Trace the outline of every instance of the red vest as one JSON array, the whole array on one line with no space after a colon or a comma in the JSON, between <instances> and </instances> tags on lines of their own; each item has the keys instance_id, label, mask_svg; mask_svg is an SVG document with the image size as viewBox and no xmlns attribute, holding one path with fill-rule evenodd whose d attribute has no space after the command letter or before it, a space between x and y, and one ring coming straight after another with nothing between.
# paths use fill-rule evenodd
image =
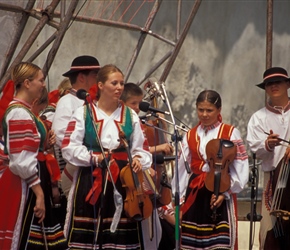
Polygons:
<instances>
[{"instance_id":1,"label":"red vest","mask_svg":"<svg viewBox=\"0 0 290 250\"><path fill-rule=\"evenodd\" d=\"M200 140L199 136L197 135L197 131L198 125L192 129L188 132L187 136L189 148L191 152L192 157L191 164L191 170L193 173L198 175L188 184L191 189L191 191L188 196L185 203L182 207L181 210L183 214L189 209L194 202L197 194L197 191L203 187L204 185L204 181L207 173L202 171L202 167L205 163L205 159L201 156L199 152ZM234 128L232 125L224 124L222 123L219 130L217 137L217 138L222 139L229 140L232 134Z\"/></svg>"},{"instance_id":2,"label":"red vest","mask_svg":"<svg viewBox=\"0 0 290 250\"><path fill-rule=\"evenodd\" d=\"M201 167L205 164L205 160L202 157L199 152L200 140L199 136L197 135L197 131L198 125L197 125L188 132L187 136L189 148L191 152L192 157L191 164L191 169L193 173L198 174L202 173ZM232 134L234 127L231 125L221 123L220 130L219 130L217 138L222 139L229 140Z\"/></svg>"}]
</instances>

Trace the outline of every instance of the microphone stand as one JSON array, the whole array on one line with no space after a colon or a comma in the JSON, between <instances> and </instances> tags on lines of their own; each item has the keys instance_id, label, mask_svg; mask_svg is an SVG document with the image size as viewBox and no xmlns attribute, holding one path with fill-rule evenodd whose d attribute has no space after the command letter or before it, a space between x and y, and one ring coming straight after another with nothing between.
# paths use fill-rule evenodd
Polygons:
<instances>
[{"instance_id":1,"label":"microphone stand","mask_svg":"<svg viewBox=\"0 0 290 250\"><path fill-rule=\"evenodd\" d=\"M181 141L182 139L182 138L179 134L178 130L175 131L175 134L172 134L169 132L160 128L148 123L143 119L142 118L142 123L146 125L152 127L170 135L173 142L177 142L179 144L181 151L181 153L185 163L185 167L187 171L188 174L192 173L191 172L190 168L185 156ZM172 125L174 125L174 123L167 120L161 117L156 114L153 113L152 115ZM188 130L177 125L175 125L176 130L177 128L182 130L186 132L188 131ZM177 148L177 147L178 146L174 147ZM177 153L176 154L177 156Z\"/></svg>"},{"instance_id":2,"label":"microphone stand","mask_svg":"<svg viewBox=\"0 0 290 250\"><path fill-rule=\"evenodd\" d=\"M249 250L252 250L254 238L253 231L253 222L262 220L262 216L257 214L256 211L256 206L258 190L258 170L256 166L256 155L257 154L253 153L253 164L251 178L251 211L248 215L247 213L247 219L250 220L250 227L249 246Z\"/></svg>"},{"instance_id":3,"label":"microphone stand","mask_svg":"<svg viewBox=\"0 0 290 250\"><path fill-rule=\"evenodd\" d=\"M103 210L103 202L107 184L108 180L108 176L109 174L111 181L112 179L112 183L114 190L114 201L116 209L111 226L110 230L111 232L115 232L117 226L120 219L121 212L120 207L122 210L123 206L123 200L122 195L118 192L114 182L113 179L109 166L109 159L108 159L107 159L100 139L98 133L94 120L92 112L92 102L90 97L87 97L90 98L90 102L88 102L86 97L85 100L85 105L86 105L89 112L87 113L89 113L96 136L96 139L100 146L101 152L102 155L105 162L106 167L107 171L107 174L105 178L105 183L103 186L103 190L101 196L101 200L99 209L98 214L98 222L96 230L95 243L97 243L98 234L100 225L101 213L102 208ZM108 157L109 158L110 157L110 153ZM94 248L95 250L95 245Z\"/></svg>"},{"instance_id":4,"label":"microphone stand","mask_svg":"<svg viewBox=\"0 0 290 250\"><path fill-rule=\"evenodd\" d=\"M173 135L169 132L159 127L153 125L149 123L142 119L141 122L147 126L151 127L160 131L164 133L168 134L172 136Z\"/></svg>"},{"instance_id":5,"label":"microphone stand","mask_svg":"<svg viewBox=\"0 0 290 250\"><path fill-rule=\"evenodd\" d=\"M175 127L185 132L188 132L189 129L187 129L183 126L179 126L174 124L174 123L164 118L153 112L151 112L149 117L152 116L153 116L163 121L164 121L169 124L175 126L173 125L177 126ZM143 124L143 121L147 120L145 119L141 119L141 120Z\"/></svg>"},{"instance_id":6,"label":"microphone stand","mask_svg":"<svg viewBox=\"0 0 290 250\"><path fill-rule=\"evenodd\" d=\"M175 245L175 249L180 249L180 221L179 217L180 211L180 193L179 184L178 163L178 157L176 157L175 164L175 169L174 176L176 180L176 189L174 197L175 205ZM172 121L172 123L174 126L174 134L173 138L175 143L175 152L177 156L178 154L178 148L179 142L181 142L181 137L180 137L178 132L177 127L175 120L175 118L172 111L165 88L164 83L160 83L166 101L165 103L167 106L169 110ZM185 165L186 167L188 164L185 158L184 160L186 164ZM183 152L181 143L180 144L181 148L182 152Z\"/></svg>"},{"instance_id":7,"label":"microphone stand","mask_svg":"<svg viewBox=\"0 0 290 250\"><path fill-rule=\"evenodd\" d=\"M190 168L185 156L181 141L182 139L182 137L180 137L178 130L176 130L175 136L171 134L172 141L175 141L177 137L177 141L180 147L182 156L184 160L185 166L186 169L188 174L192 173L191 172ZM188 132L188 129L179 126L174 124L174 123L169 121L164 118L159 116L158 114L152 113L152 115L168 123L168 124L174 125L175 129L179 129L185 132ZM166 132L169 134L171 133ZM143 120L142 123L144 123ZM146 125L148 124L146 123L145 123ZM161 128L156 128L159 129Z\"/></svg>"}]
</instances>

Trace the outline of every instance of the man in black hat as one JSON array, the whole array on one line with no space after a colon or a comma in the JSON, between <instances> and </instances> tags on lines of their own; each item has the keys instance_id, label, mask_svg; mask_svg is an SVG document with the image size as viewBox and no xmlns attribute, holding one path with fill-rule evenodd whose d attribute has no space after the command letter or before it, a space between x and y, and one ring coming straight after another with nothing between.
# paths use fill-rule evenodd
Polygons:
<instances>
[{"instance_id":1,"label":"man in black hat","mask_svg":"<svg viewBox=\"0 0 290 250\"><path fill-rule=\"evenodd\" d=\"M78 98L76 95L77 90L82 89L87 91L95 85L97 84L96 79L97 74L100 68L100 64L96 58L88 55L84 55L75 58L72 62L70 70L64 73L63 76L68 77L70 80L72 87L70 93L64 96L59 100L57 104L55 113L52 124L52 128L56 135L56 143L59 148L61 148L62 141L69 122L72 115L76 109L84 104L84 100ZM62 181L61 183L63 192L67 197L71 184L72 178L75 168L75 167L67 163L62 175Z\"/></svg>"},{"instance_id":2,"label":"man in black hat","mask_svg":"<svg viewBox=\"0 0 290 250\"><path fill-rule=\"evenodd\" d=\"M263 77L263 82L256 85L260 88L265 89L268 99L265 106L253 114L248 124L247 141L252 152L256 154L256 157L262 160L262 169L264 173L264 189L262 202L261 206L262 210L262 218L260 226L260 249L290 249L290 225L288 220L287 225L280 234L279 238L274 236L274 226L276 222L276 218L270 215L271 205L276 202L273 199L275 189L272 191L272 184L273 176L280 169L276 169L281 159L285 156L289 161L290 157L290 149L287 144L283 143L280 138L284 139L288 141L290 138L290 104L288 94L288 90L290 86L288 74L285 69L278 67L273 67L265 70ZM280 248L282 244L284 248Z\"/></svg>"}]
</instances>

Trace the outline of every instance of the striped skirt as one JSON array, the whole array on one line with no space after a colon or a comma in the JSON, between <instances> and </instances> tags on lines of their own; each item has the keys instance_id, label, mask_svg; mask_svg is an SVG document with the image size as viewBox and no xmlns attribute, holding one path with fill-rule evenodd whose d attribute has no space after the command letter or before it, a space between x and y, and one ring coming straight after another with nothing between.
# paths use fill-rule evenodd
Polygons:
<instances>
[{"instance_id":1,"label":"striped skirt","mask_svg":"<svg viewBox=\"0 0 290 250\"><path fill-rule=\"evenodd\" d=\"M43 223L39 224L38 222L39 218L34 217L34 208L36 201L36 197L30 188L27 188L27 184L7 168L3 174L0 183L1 190L0 195L1 199L5 199L1 207L0 236L0 249L17 249L26 250L30 249L37 250L49 249L50 250L63 250L67 249L67 243L60 224L57 220L51 205L52 196L50 175L46 167L45 162L39 162L38 168L41 181L41 186L44 193L46 213Z\"/></svg>"},{"instance_id":2,"label":"striped skirt","mask_svg":"<svg viewBox=\"0 0 290 250\"><path fill-rule=\"evenodd\" d=\"M195 202L193 204L182 217L181 226L181 249L234 249L235 247L237 231L236 222L236 210L234 205L233 196L228 200L224 200L222 204L216 211L217 216L215 222L213 221L212 216L213 212L210 208L210 200L213 192L208 191L204 186L198 191Z\"/></svg>"},{"instance_id":3,"label":"striped skirt","mask_svg":"<svg viewBox=\"0 0 290 250\"><path fill-rule=\"evenodd\" d=\"M94 206L84 200L91 189L94 180L92 176L92 171L90 167L79 167L78 171L75 172L73 183L68 199L68 211L65 226L65 234L68 240L70 249L142 249L142 237L141 224L126 217L124 210L122 212L120 221L116 230L114 233L110 232L110 228L115 210L113 190L113 186L110 180L108 180L105 189L106 190L104 196L100 195ZM123 201L126 196L126 191L122 186L119 176L115 184L119 192L123 197ZM117 161L119 165L124 166L124 162ZM103 181L101 185L105 185Z\"/></svg>"}]
</instances>

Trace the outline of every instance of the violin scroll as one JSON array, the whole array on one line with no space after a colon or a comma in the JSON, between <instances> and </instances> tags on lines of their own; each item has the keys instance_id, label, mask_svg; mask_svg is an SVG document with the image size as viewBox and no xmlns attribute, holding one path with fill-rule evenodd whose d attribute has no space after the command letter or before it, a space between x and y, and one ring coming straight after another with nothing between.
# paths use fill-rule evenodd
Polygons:
<instances>
[{"instance_id":1,"label":"violin scroll","mask_svg":"<svg viewBox=\"0 0 290 250\"><path fill-rule=\"evenodd\" d=\"M144 88L145 91L149 94L149 98L150 100L157 99L159 97L161 97L164 102L164 96L160 87L159 84L158 80L154 77L151 78L149 78L147 83L145 83ZM146 99L146 98L147 97L143 98ZM147 98L148 100L148 97Z\"/></svg>"},{"instance_id":2,"label":"violin scroll","mask_svg":"<svg viewBox=\"0 0 290 250\"><path fill-rule=\"evenodd\" d=\"M119 138L121 145L123 145L126 149L130 147L129 146L124 133L125 132L121 131L119 133Z\"/></svg>"}]
</instances>

